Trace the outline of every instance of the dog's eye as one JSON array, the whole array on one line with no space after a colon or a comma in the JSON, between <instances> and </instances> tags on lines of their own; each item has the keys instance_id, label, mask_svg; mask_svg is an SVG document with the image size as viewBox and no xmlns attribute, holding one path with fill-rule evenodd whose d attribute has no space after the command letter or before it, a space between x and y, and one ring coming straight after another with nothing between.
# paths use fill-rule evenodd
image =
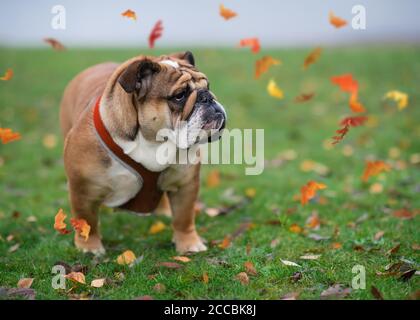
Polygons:
<instances>
[{"instance_id":1,"label":"dog's eye","mask_svg":"<svg viewBox=\"0 0 420 320\"><path fill-rule=\"evenodd\" d=\"M178 93L173 96L173 100L175 100L177 102L181 102L186 98L187 92L188 91L184 90Z\"/></svg>"}]
</instances>

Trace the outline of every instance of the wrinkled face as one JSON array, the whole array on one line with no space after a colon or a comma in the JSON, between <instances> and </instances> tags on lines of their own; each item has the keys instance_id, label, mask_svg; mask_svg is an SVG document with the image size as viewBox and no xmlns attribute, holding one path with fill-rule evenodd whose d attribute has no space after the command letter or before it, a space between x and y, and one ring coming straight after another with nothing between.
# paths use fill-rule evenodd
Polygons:
<instances>
[{"instance_id":1,"label":"wrinkled face","mask_svg":"<svg viewBox=\"0 0 420 320\"><path fill-rule=\"evenodd\" d=\"M132 94L133 103L137 109L138 119L143 136L149 141L156 141L163 129L170 129L174 136L169 138L177 141L178 148L187 148L197 143L217 140L225 126L226 114L224 109L209 89L209 84L206 76L195 68L193 55L189 52L180 54L155 58L143 58L130 64L124 73L120 76L119 83L128 94Z\"/></svg>"}]
</instances>

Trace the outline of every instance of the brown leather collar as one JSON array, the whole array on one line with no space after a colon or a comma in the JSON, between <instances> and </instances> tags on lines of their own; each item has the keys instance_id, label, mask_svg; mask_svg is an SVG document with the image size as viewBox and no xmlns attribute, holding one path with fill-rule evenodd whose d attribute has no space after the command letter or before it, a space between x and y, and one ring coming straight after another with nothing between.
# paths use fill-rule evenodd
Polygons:
<instances>
[{"instance_id":1,"label":"brown leather collar","mask_svg":"<svg viewBox=\"0 0 420 320\"><path fill-rule=\"evenodd\" d=\"M100 104L101 98L99 96L93 109L93 120L96 131L99 137L107 148L113 155L138 173L143 181L142 182L142 187L135 197L131 199L126 203L119 207L140 214L146 214L152 212L157 206L163 194L161 190L159 189L157 184L160 172L152 172L139 163L135 162L132 158L125 154L121 147L117 145L106 128L102 120L100 113Z\"/></svg>"}]
</instances>

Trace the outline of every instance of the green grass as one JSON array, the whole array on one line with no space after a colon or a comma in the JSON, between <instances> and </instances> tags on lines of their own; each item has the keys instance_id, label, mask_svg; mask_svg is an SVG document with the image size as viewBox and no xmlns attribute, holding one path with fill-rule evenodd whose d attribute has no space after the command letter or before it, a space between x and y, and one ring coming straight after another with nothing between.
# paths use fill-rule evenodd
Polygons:
<instances>
[{"instance_id":1,"label":"green grass","mask_svg":"<svg viewBox=\"0 0 420 320\"><path fill-rule=\"evenodd\" d=\"M156 267L156 262L167 261L176 254L169 229L155 235L148 235L148 228L159 219L170 224L169 219L158 217L141 218L125 213L103 209L101 213L102 229L107 253L96 266L91 256L80 253L74 248L71 235L58 235L53 228L54 215L60 207L69 212L58 117L58 107L64 87L78 72L91 65L108 60L123 61L137 54L137 50L71 50L59 53L47 50L0 49L0 74L10 67L15 70L15 76L10 82L0 82L0 127L10 127L22 133L23 140L0 146L0 287L15 287L21 277L33 277L38 299L67 299L68 295L51 287L51 268L57 261L90 266L86 276L88 284L94 278L116 279L116 274L122 272L126 278L99 289L80 286L75 292L86 292L96 299L131 299L138 296L151 295L156 299L277 299L290 291L300 291L302 299L319 298L321 292L336 282L351 287L353 265L363 265L366 269L367 290L352 290L349 299L371 299L370 286L375 285L386 299L404 299L420 288L418 276L414 276L406 283L394 277L377 276L375 271L383 271L386 265L404 258L417 263L420 255L411 246L420 241L418 216L411 220L396 219L390 212L405 207L411 209L419 208L419 167L410 161L413 154L420 152L419 108L420 48L380 47L325 49L318 63L302 72L301 64L309 50L269 50L264 52L282 60L284 65L273 68L259 80L252 79L255 57L246 50L194 50L198 67L209 76L213 90L229 112L229 128L265 128L265 159L274 159L281 151L293 149L298 157L278 167L267 167L261 176L246 176L242 165L203 166L200 198L208 206L219 206L225 203L223 192L230 187L240 196L249 188L255 188L258 192L250 204L225 216L210 218L204 212L197 217L197 224L201 235L210 242L232 233L244 222L253 221L255 227L236 238L226 251L212 245L207 252L192 256L192 260L178 271ZM346 95L329 82L330 76L352 72L360 84L360 97L377 124L353 129L341 144L330 150L324 148L325 143L338 127L339 118L349 113ZM334 239L318 242L288 230L292 222L303 226L313 210L317 210L323 222L318 234L331 236L337 227L341 233ZM302 185L312 179L326 183L329 189L319 192L329 201L325 205L315 201L304 207L293 199ZM360 180L365 160L369 156L392 163L394 170L363 184ZM411 96L408 108L400 112L393 105L382 100L384 93L394 89L406 92ZM143 261L132 268L115 264L116 257L127 248L133 250L137 256L145 255ZM246 287L233 278L244 269L244 261L252 261L259 272ZM286 95L284 100L275 100L266 94L266 83L273 76ZM321 163L330 170L322 177L316 172L302 172L300 164L308 159ZM215 167L222 173L221 185L216 188L206 188L205 175ZM316 91L314 99L304 104L294 104L294 96L307 91ZM47 133L58 137L58 145L51 149L45 148L42 141ZM300 260L300 256L308 252L319 252L322 258L312 261ZM370 184L380 182L385 189L376 195L369 192ZM364 214L369 218L353 229L348 224ZM384 254L397 243L401 243L401 249L392 257ZM282 265L280 259L298 262L303 268ZM302 271L302 279L295 283L289 280L295 271ZM371 251L355 251L354 244L377 248ZM379 230L385 231L384 239L374 242L372 237ZM159 293L152 290L156 283L164 284L167 291ZM392 148L398 148L400 156L391 159L388 152ZM331 250L332 242L342 242L342 249ZM210 262L216 258L226 262L224 267ZM17 251L10 253L8 248L17 243L21 244ZM209 275L209 284L201 281L204 271ZM278 246L271 249L270 242L279 238ZM281 225L269 225L267 221L280 220ZM354 150L351 156L344 155L342 150ZM25 221L31 215L37 218L36 222ZM5 240L9 234L15 236L12 241ZM20 212L19 218L13 218L13 212ZM247 256L247 244L251 249Z\"/></svg>"}]
</instances>

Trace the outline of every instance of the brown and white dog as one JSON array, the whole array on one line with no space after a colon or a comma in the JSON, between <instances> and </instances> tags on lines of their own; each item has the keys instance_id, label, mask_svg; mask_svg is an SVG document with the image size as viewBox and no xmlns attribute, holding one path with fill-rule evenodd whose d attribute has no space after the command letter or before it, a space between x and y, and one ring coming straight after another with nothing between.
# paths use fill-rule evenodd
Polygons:
<instances>
[{"instance_id":1,"label":"brown and white dog","mask_svg":"<svg viewBox=\"0 0 420 320\"><path fill-rule=\"evenodd\" d=\"M207 248L196 232L194 206L199 190L199 176L200 164L161 163L156 157L159 147L168 140L158 138L158 133L163 129L175 129L182 119L189 131L181 145L187 149L203 141L202 131L206 134L205 138L210 140L225 127L226 113L210 91L207 77L196 69L193 54L186 52L167 56L155 57L138 56L121 64L106 63L93 66L78 74L67 86L61 103L60 122L65 141L64 150L64 162L69 185L69 193L73 217L86 220L91 227L90 238L86 241L79 235L75 234L75 246L84 251L98 254L104 252L99 229L98 207L103 204L109 207L121 207L137 212L154 209L159 201L164 204L169 201L172 214L173 238L177 251L182 253L203 251Z\"/></svg>"}]
</instances>

